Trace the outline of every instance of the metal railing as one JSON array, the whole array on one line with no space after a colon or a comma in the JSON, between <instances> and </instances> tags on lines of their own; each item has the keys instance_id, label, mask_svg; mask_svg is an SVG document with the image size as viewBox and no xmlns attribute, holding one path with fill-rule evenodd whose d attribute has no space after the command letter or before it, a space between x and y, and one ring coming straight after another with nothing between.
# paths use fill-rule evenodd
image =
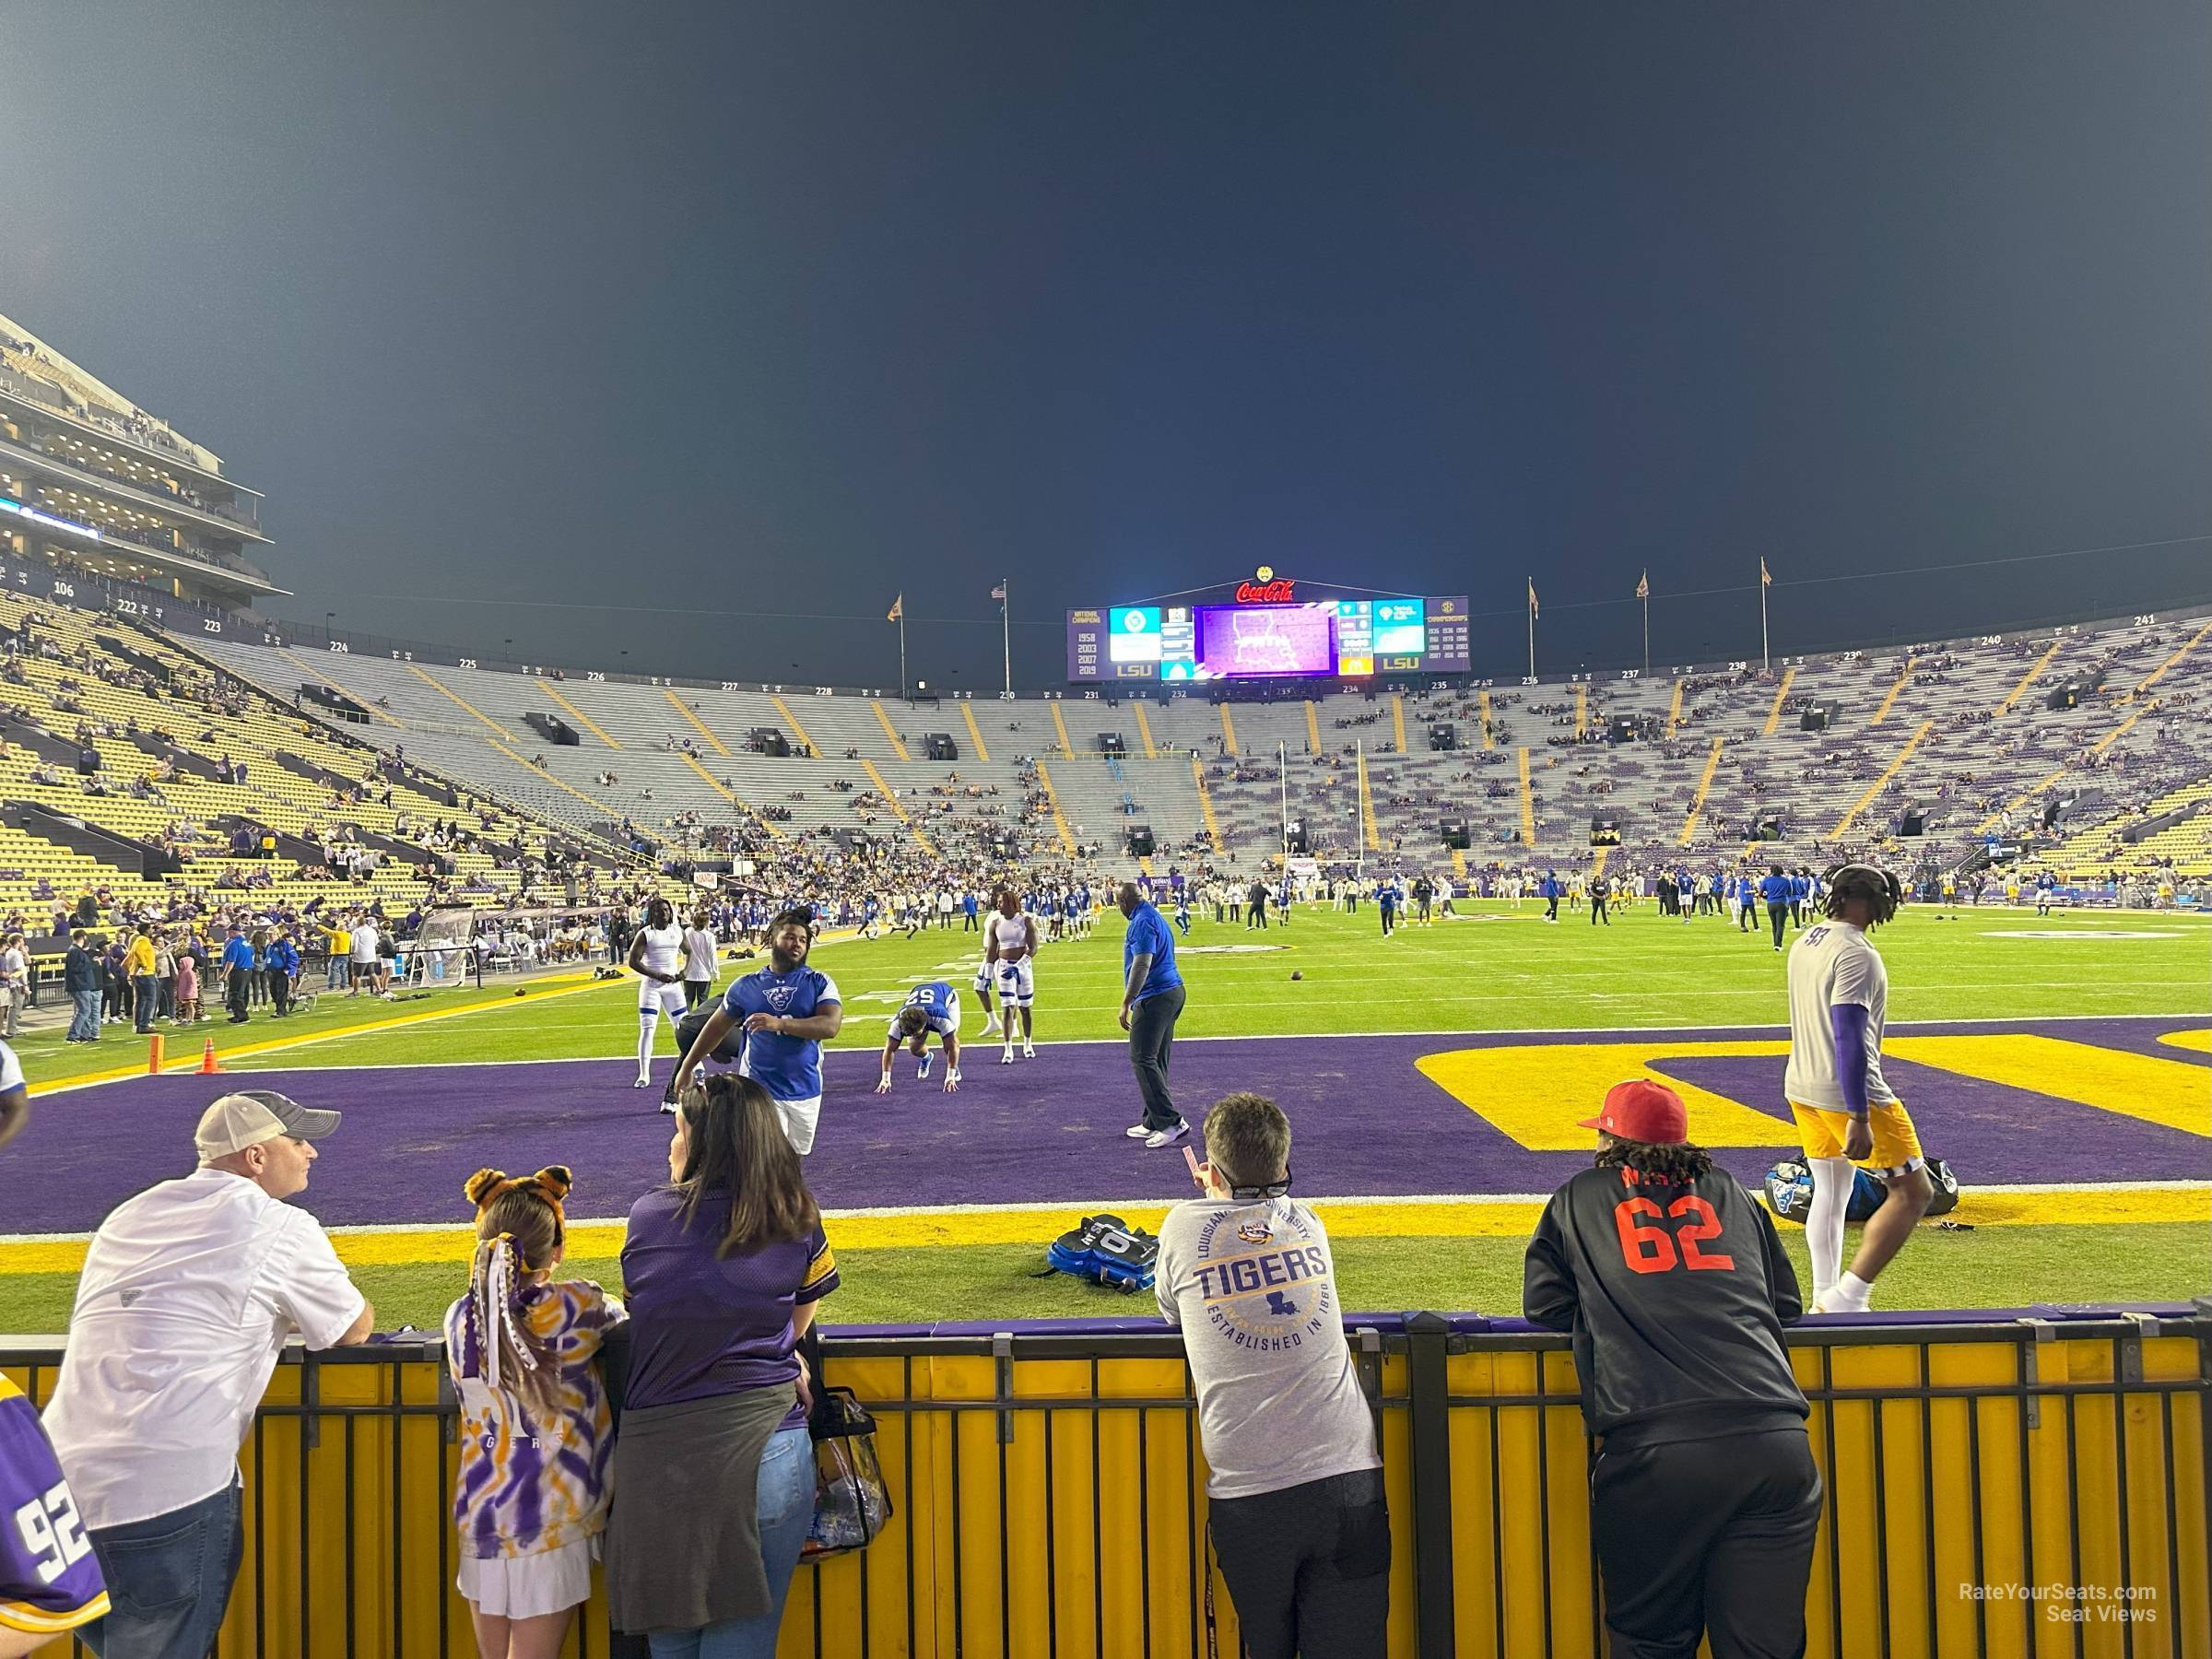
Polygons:
<instances>
[{"instance_id":1,"label":"metal railing","mask_svg":"<svg viewBox=\"0 0 2212 1659\"><path fill-rule=\"evenodd\" d=\"M1789 1338L1828 1491L1807 1600L1809 1653L1830 1659L2041 1653L2203 1659L2211 1650L2212 1309L2193 1308L1869 1318L1795 1328ZM791 1589L783 1655L1091 1659L1237 1653L1234 1609L1206 1547L1204 1465L1180 1338L1149 1320L828 1334L827 1377L853 1387L879 1420L878 1447L898 1513L870 1549L800 1571ZM1394 1544L1389 1653L1410 1659L1582 1656L1602 1647L1602 1589L1591 1544L1585 1435L1565 1338L1512 1322L1411 1314L1346 1321L1354 1359L1377 1416ZM466 1608L453 1590L456 1403L435 1340L287 1358L243 1448L247 1552L218 1651L224 1659L470 1653ZM595 1598L569 1641L576 1659L629 1653ZM0 1347L0 1361L37 1400L51 1388L55 1350Z\"/></svg>"}]
</instances>

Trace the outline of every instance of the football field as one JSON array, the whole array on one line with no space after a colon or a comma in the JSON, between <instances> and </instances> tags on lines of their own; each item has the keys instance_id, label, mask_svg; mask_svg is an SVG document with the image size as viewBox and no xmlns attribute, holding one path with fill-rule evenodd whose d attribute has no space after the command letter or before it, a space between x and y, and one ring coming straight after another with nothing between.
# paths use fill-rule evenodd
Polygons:
<instances>
[{"instance_id":1,"label":"football field","mask_svg":"<svg viewBox=\"0 0 2212 1659\"><path fill-rule=\"evenodd\" d=\"M1786 1041L1782 957L1720 919L1665 920L1642 904L1601 928L1571 911L1548 925L1535 902L1488 906L1382 940L1374 914L1304 910L1264 933L1201 918L1181 947L1189 993L1171 1076L1187 1117L1232 1088L1273 1094L1291 1115L1296 1187L1331 1225L1347 1307L1518 1312L1520 1250L1546 1194L1587 1159L1591 1134L1573 1127L1615 1080L1654 1075L1685 1094L1694 1136L1750 1184L1795 1145L1780 1087ZM631 1082L636 1031L633 986L568 976L389 1004L326 995L310 1016L177 1034L171 1070L147 1077L144 1043L114 1027L92 1053L43 1034L18 1044L37 1103L34 1124L5 1156L0 1331L61 1330L86 1235L123 1195L189 1166L191 1123L224 1080L192 1075L201 1037L214 1031L229 1071L348 1114L300 1201L328 1223L386 1327L432 1324L461 1288L470 1242L461 1182L477 1166L574 1168L568 1273L618 1284L621 1214L665 1170L667 1122ZM1950 1160L1964 1192L1951 1227L1927 1225L1881 1282L1877 1308L2175 1300L2205 1292L2212 1197L2212 925L2199 916L1916 909L1877 935L1890 971L1888 1070L1932 1153ZM1037 1058L1002 1066L969 992L980 935L934 929L912 940L825 940L814 959L838 981L845 1006L810 1174L845 1281L826 1316L837 1324L1149 1312L1149 1303L1036 1272L1050 1237L1101 1207L1146 1226L1189 1190L1182 1158L1124 1138L1138 1107L1117 1024L1121 919L1109 911L1089 939L1047 945L1037 961ZM961 1090L947 1096L900 1054L890 1096L873 1093L885 1022L911 987L935 978L959 988L969 1044ZM673 1069L673 1040L664 1025L655 1082Z\"/></svg>"}]
</instances>

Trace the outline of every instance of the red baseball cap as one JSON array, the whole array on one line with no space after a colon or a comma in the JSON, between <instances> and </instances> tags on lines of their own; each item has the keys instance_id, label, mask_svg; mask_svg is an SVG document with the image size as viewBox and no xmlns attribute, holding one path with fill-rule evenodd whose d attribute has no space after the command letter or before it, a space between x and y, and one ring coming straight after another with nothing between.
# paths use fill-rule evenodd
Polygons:
<instances>
[{"instance_id":1,"label":"red baseball cap","mask_svg":"<svg viewBox=\"0 0 2212 1659\"><path fill-rule=\"evenodd\" d=\"M1688 1140L1686 1107L1678 1095L1669 1087L1645 1077L1618 1083L1607 1090L1600 1114L1591 1119L1579 1121L1578 1126L1601 1130L1623 1139L1655 1145L1681 1144Z\"/></svg>"}]
</instances>

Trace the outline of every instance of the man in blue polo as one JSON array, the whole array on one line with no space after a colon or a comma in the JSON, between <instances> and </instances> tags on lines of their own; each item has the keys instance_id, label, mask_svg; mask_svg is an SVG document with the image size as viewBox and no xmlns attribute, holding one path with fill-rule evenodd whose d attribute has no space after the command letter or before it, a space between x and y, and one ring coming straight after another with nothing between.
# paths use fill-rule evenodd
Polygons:
<instances>
[{"instance_id":1,"label":"man in blue polo","mask_svg":"<svg viewBox=\"0 0 2212 1659\"><path fill-rule=\"evenodd\" d=\"M739 1072L762 1085L774 1101L794 1150L803 1156L811 1151L822 1100L820 1043L836 1036L842 1024L841 998L832 979L806 964L813 935L813 911L798 907L779 913L769 927L770 963L734 982L683 1057L673 1081L671 1096L679 1098L696 1067L735 1029L745 1032ZM673 1112L674 1103L665 1100L661 1110Z\"/></svg>"},{"instance_id":2,"label":"man in blue polo","mask_svg":"<svg viewBox=\"0 0 2212 1659\"><path fill-rule=\"evenodd\" d=\"M1185 1003L1184 984L1176 967L1172 933L1155 907L1142 897L1135 883L1122 884L1116 904L1129 924L1124 939L1124 993L1119 1015L1121 1026L1130 1033L1130 1059L1144 1105L1143 1119L1124 1132L1154 1149L1186 1141L1189 1131L1169 1091L1168 1068L1175 1024Z\"/></svg>"}]
</instances>

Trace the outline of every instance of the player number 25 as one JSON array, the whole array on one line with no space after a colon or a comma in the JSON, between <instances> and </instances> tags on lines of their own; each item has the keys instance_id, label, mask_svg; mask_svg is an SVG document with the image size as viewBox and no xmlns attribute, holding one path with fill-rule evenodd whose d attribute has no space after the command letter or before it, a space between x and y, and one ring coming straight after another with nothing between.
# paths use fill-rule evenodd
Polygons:
<instances>
[{"instance_id":1,"label":"player number 25","mask_svg":"<svg viewBox=\"0 0 2212 1659\"><path fill-rule=\"evenodd\" d=\"M1704 1253L1699 1241L1716 1238L1724 1230L1709 1200L1692 1194L1677 1198L1664 1212L1655 1201L1639 1196L1624 1200L1615 1207L1615 1218L1626 1265L1638 1273L1664 1273L1680 1265L1691 1270L1733 1270L1733 1256ZM1696 1218L1671 1234L1663 1225L1640 1223L1639 1216L1650 1217L1654 1224L1663 1218Z\"/></svg>"},{"instance_id":2,"label":"player number 25","mask_svg":"<svg viewBox=\"0 0 2212 1659\"><path fill-rule=\"evenodd\" d=\"M15 1515L16 1525L26 1547L36 1559L41 1583L51 1585L69 1568L91 1550L66 1481L18 1507Z\"/></svg>"}]
</instances>

